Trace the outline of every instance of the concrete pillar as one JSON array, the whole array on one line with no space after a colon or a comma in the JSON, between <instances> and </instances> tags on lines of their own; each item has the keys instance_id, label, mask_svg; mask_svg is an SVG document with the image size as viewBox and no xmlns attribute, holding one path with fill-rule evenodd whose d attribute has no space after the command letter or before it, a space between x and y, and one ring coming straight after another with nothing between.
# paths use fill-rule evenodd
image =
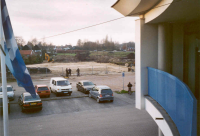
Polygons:
<instances>
[{"instance_id":1,"label":"concrete pillar","mask_svg":"<svg viewBox=\"0 0 200 136\"><path fill-rule=\"evenodd\" d=\"M162 24L159 24L158 27L158 69L159 69L166 72L171 73L172 73L172 32L171 34L172 29L170 24L166 23Z\"/></svg>"},{"instance_id":2,"label":"concrete pillar","mask_svg":"<svg viewBox=\"0 0 200 136\"><path fill-rule=\"evenodd\" d=\"M136 19L135 36L136 34L135 40L136 44L135 42L135 79L136 84L135 88L136 92L135 98L136 96L136 108L140 109L144 109L145 108L144 95L147 95L148 93L148 74L147 67L150 67L157 68L158 64L157 59L158 61L158 50L157 43L158 45L157 32L157 25L147 24L145 24L145 20L142 18L137 20Z\"/></svg>"},{"instance_id":3,"label":"concrete pillar","mask_svg":"<svg viewBox=\"0 0 200 136\"><path fill-rule=\"evenodd\" d=\"M173 48L172 61L172 74L177 77L181 80L183 81L183 53L184 36L184 34L183 25L181 24L174 24L173 27L173 45L172 50Z\"/></svg>"}]
</instances>

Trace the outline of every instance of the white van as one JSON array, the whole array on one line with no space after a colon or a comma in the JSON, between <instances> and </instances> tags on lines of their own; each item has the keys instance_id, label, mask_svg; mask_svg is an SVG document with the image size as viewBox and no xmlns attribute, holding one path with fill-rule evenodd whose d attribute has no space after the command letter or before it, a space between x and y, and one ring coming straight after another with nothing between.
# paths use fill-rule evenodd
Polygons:
<instances>
[{"instance_id":1,"label":"white van","mask_svg":"<svg viewBox=\"0 0 200 136\"><path fill-rule=\"evenodd\" d=\"M72 91L72 87L70 82L69 84L69 81L67 79L60 77L53 77L52 79L51 77L50 83L50 87L49 87L51 92L53 93L53 91L56 95L57 96L61 94L66 94L71 95Z\"/></svg>"}]
</instances>

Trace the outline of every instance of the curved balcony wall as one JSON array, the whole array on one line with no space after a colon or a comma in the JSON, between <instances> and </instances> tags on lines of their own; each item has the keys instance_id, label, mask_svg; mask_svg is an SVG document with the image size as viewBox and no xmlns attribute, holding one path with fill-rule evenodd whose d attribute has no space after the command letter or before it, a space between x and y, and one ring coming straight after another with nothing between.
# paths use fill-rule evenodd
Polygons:
<instances>
[{"instance_id":1,"label":"curved balcony wall","mask_svg":"<svg viewBox=\"0 0 200 136\"><path fill-rule=\"evenodd\" d=\"M180 80L176 77L170 74L160 70L148 67L148 90L149 96L150 96L160 104L166 111L172 119L176 125L181 136L196 136L197 134L197 101L193 94L187 86L186 84L185 84Z\"/></svg>"}]
</instances>

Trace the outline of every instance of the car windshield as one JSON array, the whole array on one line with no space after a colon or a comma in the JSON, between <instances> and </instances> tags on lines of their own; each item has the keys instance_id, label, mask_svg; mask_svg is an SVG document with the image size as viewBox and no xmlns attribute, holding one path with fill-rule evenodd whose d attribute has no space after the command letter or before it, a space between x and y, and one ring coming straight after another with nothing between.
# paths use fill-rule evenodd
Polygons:
<instances>
[{"instance_id":1,"label":"car windshield","mask_svg":"<svg viewBox=\"0 0 200 136\"><path fill-rule=\"evenodd\" d=\"M39 86L38 91L50 90L46 87L40 87Z\"/></svg>"},{"instance_id":2,"label":"car windshield","mask_svg":"<svg viewBox=\"0 0 200 136\"><path fill-rule=\"evenodd\" d=\"M68 81L66 80L62 80L64 81L57 81L57 86L65 86L70 85Z\"/></svg>"},{"instance_id":3,"label":"car windshield","mask_svg":"<svg viewBox=\"0 0 200 136\"><path fill-rule=\"evenodd\" d=\"M95 85L91 82L83 82L84 87L85 86L88 86Z\"/></svg>"},{"instance_id":4,"label":"car windshield","mask_svg":"<svg viewBox=\"0 0 200 136\"><path fill-rule=\"evenodd\" d=\"M36 97L36 98L31 97L33 96L25 96L24 101L29 101L40 100L40 98L37 94Z\"/></svg>"},{"instance_id":5,"label":"car windshield","mask_svg":"<svg viewBox=\"0 0 200 136\"><path fill-rule=\"evenodd\" d=\"M13 87L7 87L7 92L13 91L12 88ZM0 92L2 92L2 86L0 89Z\"/></svg>"},{"instance_id":6,"label":"car windshield","mask_svg":"<svg viewBox=\"0 0 200 136\"><path fill-rule=\"evenodd\" d=\"M103 93L112 94L112 90L110 89L103 89L102 91L101 89L101 93Z\"/></svg>"}]
</instances>

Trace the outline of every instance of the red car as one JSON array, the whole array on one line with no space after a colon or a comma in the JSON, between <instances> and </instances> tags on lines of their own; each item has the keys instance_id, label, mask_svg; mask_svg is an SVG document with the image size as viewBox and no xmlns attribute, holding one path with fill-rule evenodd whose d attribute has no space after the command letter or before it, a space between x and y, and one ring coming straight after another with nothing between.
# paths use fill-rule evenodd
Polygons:
<instances>
[{"instance_id":1,"label":"red car","mask_svg":"<svg viewBox=\"0 0 200 136\"><path fill-rule=\"evenodd\" d=\"M39 93L37 94L41 97L50 97L50 91L47 85L35 85L35 89L36 93Z\"/></svg>"}]
</instances>

